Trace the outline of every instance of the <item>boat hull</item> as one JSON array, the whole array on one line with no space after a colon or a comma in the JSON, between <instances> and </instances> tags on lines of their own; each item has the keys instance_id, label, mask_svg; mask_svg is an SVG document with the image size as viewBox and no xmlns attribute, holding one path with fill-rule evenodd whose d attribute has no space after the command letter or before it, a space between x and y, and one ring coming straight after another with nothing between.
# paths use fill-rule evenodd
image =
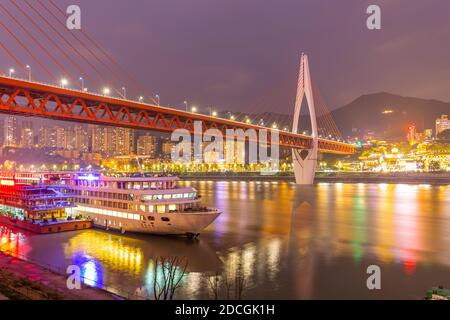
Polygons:
<instances>
[{"instance_id":1,"label":"boat hull","mask_svg":"<svg viewBox=\"0 0 450 320\"><path fill-rule=\"evenodd\" d=\"M115 230L123 232L163 235L172 235L181 236L179 235L195 236L199 234L207 227L216 220L221 213L218 209L213 211L205 212L190 212L176 213L154 214L154 220L133 220L116 217L106 217L101 215L80 211L76 211L84 216L89 215L93 222L93 226L98 228Z\"/></svg>"}]
</instances>

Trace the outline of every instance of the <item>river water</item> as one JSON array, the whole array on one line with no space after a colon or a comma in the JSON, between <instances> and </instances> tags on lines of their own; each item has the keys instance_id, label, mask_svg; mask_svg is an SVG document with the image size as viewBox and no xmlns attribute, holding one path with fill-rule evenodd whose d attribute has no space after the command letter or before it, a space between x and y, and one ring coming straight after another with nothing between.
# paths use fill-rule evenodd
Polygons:
<instances>
[{"instance_id":1,"label":"river water","mask_svg":"<svg viewBox=\"0 0 450 320\"><path fill-rule=\"evenodd\" d=\"M156 267L157 257L177 257L184 260L175 271L177 276L183 274L181 270L187 260L186 272L175 295L177 299L228 299L422 299L429 288L439 285L450 287L450 186L387 184L358 184L324 183L305 187L286 182L188 181L182 183L198 189L205 204L223 209L223 214L195 240L144 235L120 234L94 230L47 235L35 235L0 225L0 249L63 271L70 265L79 265L87 284L108 289L127 297L153 298L154 281L161 278L161 268ZM371 264L381 267L381 290L369 290L366 283L368 276L367 269ZM216 287L214 280L220 279Z\"/></svg>"}]
</instances>

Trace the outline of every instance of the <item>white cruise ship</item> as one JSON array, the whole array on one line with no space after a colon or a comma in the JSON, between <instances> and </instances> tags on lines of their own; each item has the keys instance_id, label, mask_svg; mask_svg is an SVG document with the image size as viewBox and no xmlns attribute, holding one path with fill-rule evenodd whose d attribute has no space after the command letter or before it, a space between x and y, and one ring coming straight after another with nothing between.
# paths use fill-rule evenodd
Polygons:
<instances>
[{"instance_id":1,"label":"white cruise ship","mask_svg":"<svg viewBox=\"0 0 450 320\"><path fill-rule=\"evenodd\" d=\"M180 178L173 176L149 176L143 175L134 177L114 176L105 176L91 173L87 174L75 173L66 176L63 183L74 196L76 207L72 210L84 218L90 218L95 226L107 229L114 229L123 232L134 232L167 235L183 235L191 237L197 237L201 231L213 222L221 213L217 208L201 207L197 190L189 187L178 187L177 182Z\"/></svg>"}]
</instances>

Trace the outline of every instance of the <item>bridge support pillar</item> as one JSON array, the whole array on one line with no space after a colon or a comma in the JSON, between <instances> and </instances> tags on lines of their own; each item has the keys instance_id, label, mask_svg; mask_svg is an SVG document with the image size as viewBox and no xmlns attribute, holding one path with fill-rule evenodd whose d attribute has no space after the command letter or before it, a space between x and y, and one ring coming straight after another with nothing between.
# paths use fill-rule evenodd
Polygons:
<instances>
[{"instance_id":1,"label":"bridge support pillar","mask_svg":"<svg viewBox=\"0 0 450 320\"><path fill-rule=\"evenodd\" d=\"M295 149L293 152L293 165L296 183L300 185L313 185L316 171L317 161L317 156L314 156L313 150L304 150L300 151Z\"/></svg>"},{"instance_id":2,"label":"bridge support pillar","mask_svg":"<svg viewBox=\"0 0 450 320\"><path fill-rule=\"evenodd\" d=\"M318 153L318 132L315 108L315 104L307 54L302 54L301 59L299 77L295 107L293 126L293 133L298 133L300 117L303 99L306 97L311 123L311 137L312 137L310 149L306 150L294 149L292 151L294 174L295 174L296 183L300 185L313 185L317 165Z\"/></svg>"}]
</instances>

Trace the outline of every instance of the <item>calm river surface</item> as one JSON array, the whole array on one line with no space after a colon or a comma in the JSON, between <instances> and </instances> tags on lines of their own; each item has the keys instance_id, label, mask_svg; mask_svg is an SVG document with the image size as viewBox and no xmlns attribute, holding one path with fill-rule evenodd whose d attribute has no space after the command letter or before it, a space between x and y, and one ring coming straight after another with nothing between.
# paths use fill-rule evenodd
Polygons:
<instances>
[{"instance_id":1,"label":"calm river surface","mask_svg":"<svg viewBox=\"0 0 450 320\"><path fill-rule=\"evenodd\" d=\"M0 245L2 250L9 250L28 259L65 270L68 265L79 264L88 284L105 288L124 295L133 294L152 297L156 257L171 256L185 257L188 261L187 272L176 295L177 299L214 298L213 282L207 280L217 274L223 275L218 298L235 297L235 282L241 283L243 299L421 299L430 287L440 285L450 287L450 186L387 184L350 184L322 183L305 188L288 182L221 182L197 181L182 183L198 188L205 204L218 207L224 212L215 223L206 229L197 241L188 239L111 233L93 230L42 236L0 226ZM380 266L382 274L382 291L369 291L366 286L367 267L373 264Z\"/></svg>"}]
</instances>

